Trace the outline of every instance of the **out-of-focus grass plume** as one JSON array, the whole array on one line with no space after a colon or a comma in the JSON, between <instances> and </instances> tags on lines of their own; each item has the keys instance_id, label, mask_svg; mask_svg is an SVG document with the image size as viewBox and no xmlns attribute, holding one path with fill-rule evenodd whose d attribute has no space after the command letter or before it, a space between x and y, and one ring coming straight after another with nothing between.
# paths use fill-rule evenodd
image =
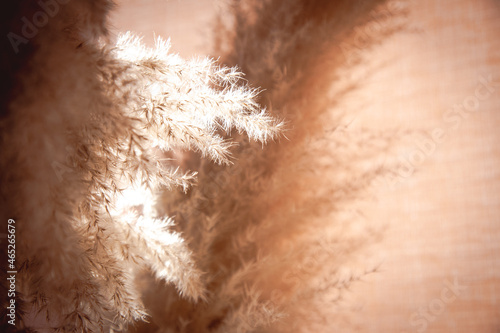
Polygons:
<instances>
[{"instance_id":1,"label":"out-of-focus grass plume","mask_svg":"<svg viewBox=\"0 0 500 333\"><path fill-rule=\"evenodd\" d=\"M2 218L16 218L17 228L19 329L49 328L64 332L152 331L167 332L292 332L329 331L342 321L342 292L373 268L349 269L363 262L365 246L378 234L370 230L350 205L360 198L380 169L368 160L391 140L375 133L343 131L343 111L335 109L336 101L354 87L331 85L340 79L340 70L351 66L338 45L353 35L353 28L365 25L383 1L311 1L299 0L233 1L215 25L215 53L226 66L209 59L185 60L169 51L169 43L159 39L154 48L146 48L137 37L127 33L112 39L107 32L106 16L112 2L84 0L58 4L57 13L19 48L19 54L8 48L2 51L2 67L18 66L4 79L8 92L2 95L1 142ZM9 9L10 18L2 29L7 33L40 9L35 1L25 0ZM367 46L379 42L395 28L389 24L368 42Z\"/></svg>"}]
</instances>

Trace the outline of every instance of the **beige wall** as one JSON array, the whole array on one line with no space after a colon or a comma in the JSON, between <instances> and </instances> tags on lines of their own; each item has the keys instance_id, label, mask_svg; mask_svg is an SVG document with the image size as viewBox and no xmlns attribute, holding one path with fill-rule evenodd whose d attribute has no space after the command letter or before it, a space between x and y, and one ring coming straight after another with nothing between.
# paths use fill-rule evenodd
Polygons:
<instances>
[{"instance_id":1,"label":"beige wall","mask_svg":"<svg viewBox=\"0 0 500 333\"><path fill-rule=\"evenodd\" d=\"M152 45L156 35L165 39L170 38L172 43L172 51L186 57L206 54L211 46L212 21L220 7L221 0L117 0L118 6L112 16L112 23L115 31L122 31L131 30L143 36L145 42Z\"/></svg>"},{"instance_id":2,"label":"beige wall","mask_svg":"<svg viewBox=\"0 0 500 333\"><path fill-rule=\"evenodd\" d=\"M395 126L415 130L422 130L429 141L432 131L442 131L443 138L428 146L421 163L416 151L425 139L416 137L402 156L414 160L415 172L399 178L395 187L387 186L369 212L390 225L379 250L385 259L381 273L374 276L373 283L360 287L360 302L365 302L365 332L498 332L500 328L500 169L500 57L500 9L498 1L459 1L421 1L412 5L411 24L419 30L414 34L400 34L378 49L373 64L382 59L390 63L368 79L362 91L364 99L373 101L363 108L363 116L356 120L366 125L382 128ZM457 296L447 294L447 281L454 281L467 288L457 290ZM489 92L482 83L482 79L491 77L492 81ZM429 313L427 317L417 311L422 308Z\"/></svg>"},{"instance_id":3,"label":"beige wall","mask_svg":"<svg viewBox=\"0 0 500 333\"><path fill-rule=\"evenodd\" d=\"M369 52L368 60L358 69L360 74L366 69L377 68L351 96L343 99L339 107L357 114L351 126L384 130L401 129L422 133L427 139L411 134L396 159L412 159L415 170L408 173L401 172L394 185L381 178L376 194L364 206L366 216L375 223L388 225L384 237L373 249L374 257L382 261L381 270L354 287L351 299L360 311L356 323L361 332L500 332L500 38L500 2L493 0L424 0L410 2L409 29L392 37ZM173 51L185 56L205 54L210 52L210 23L219 5L216 0L184 1L123 0L114 15L115 31L130 29L143 34L150 43L154 34L172 38ZM422 144L434 133L442 133L442 137L424 147L425 152L420 153ZM487 87L481 82L489 77L493 81ZM469 110L453 107L465 103ZM460 287L449 290L454 283Z\"/></svg>"}]
</instances>

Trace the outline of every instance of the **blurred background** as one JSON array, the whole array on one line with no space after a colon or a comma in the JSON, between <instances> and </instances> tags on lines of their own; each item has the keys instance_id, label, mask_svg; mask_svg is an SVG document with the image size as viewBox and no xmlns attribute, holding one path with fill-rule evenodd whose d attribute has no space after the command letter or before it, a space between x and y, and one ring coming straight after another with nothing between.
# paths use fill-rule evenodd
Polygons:
<instances>
[{"instance_id":1,"label":"blurred background","mask_svg":"<svg viewBox=\"0 0 500 333\"><path fill-rule=\"evenodd\" d=\"M341 99L335 107L350 115L350 127L381 132L397 129L413 133L395 157L399 163L391 177L381 177L367 199L360 206L366 219L384 228L383 238L369 250L380 263L379 271L354 284L346 300L357 311L351 330L361 332L500 332L500 37L500 0L422 0L404 2L408 9L406 30L392 35L373 47L364 49L362 31L355 33L349 50L339 45L337 50L351 56L351 50L368 53L358 65L345 71L346 81L352 76L363 75L362 84ZM130 30L142 35L147 44L152 45L156 35L171 39L172 51L184 57L213 56L213 36L214 20L226 4L218 0L120 0L112 18L114 33Z\"/></svg>"}]
</instances>

